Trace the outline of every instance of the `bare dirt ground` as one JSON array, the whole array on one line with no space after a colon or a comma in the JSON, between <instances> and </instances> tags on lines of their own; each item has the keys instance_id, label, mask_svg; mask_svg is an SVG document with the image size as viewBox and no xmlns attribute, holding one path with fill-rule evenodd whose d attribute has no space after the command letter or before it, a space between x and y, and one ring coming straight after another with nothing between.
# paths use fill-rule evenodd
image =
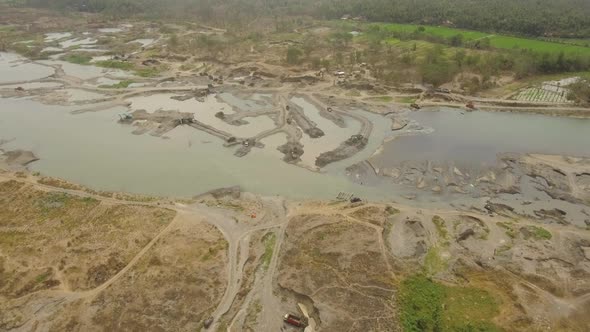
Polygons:
<instances>
[{"instance_id":1,"label":"bare dirt ground","mask_svg":"<svg viewBox=\"0 0 590 332\"><path fill-rule=\"evenodd\" d=\"M500 309L488 319L506 331L590 331L590 235L582 213L543 208L544 201L523 201L520 211L490 199L488 210L428 209L392 204L287 201L279 197L262 197L229 189L189 199L178 200L120 193L102 193L57 179L4 172L0 174L0 331L111 331L116 330L293 331L298 329L282 323L285 312L307 317L308 331L401 331L405 309L398 296L403 281L417 273L448 287L472 287L490 294ZM129 106L129 97L170 92L195 95L212 85L216 92L237 91L244 95L263 92L273 94L273 109L257 115L274 117L276 127L252 138L258 140L278 132L287 133L286 158L295 163L300 155L296 144L305 130L315 126L307 119L289 124L288 99L297 91L320 109L320 115L339 125L347 115L361 122L360 136L369 137L373 124L350 110L360 106L380 114L395 113L409 106L408 98L415 98L422 105L461 106L472 100L481 109L524 111L587 117L589 108L551 103L534 103L455 95L427 94L425 87L385 87L368 75L358 82L351 77L341 80L329 73L318 77L317 70L279 65L285 49L270 44L250 52L231 51L241 58L218 59L200 54L172 54L163 47L168 37L157 32L155 48L143 50L126 61L145 69L142 61L157 59L165 69L153 78L132 78L146 85L140 87L84 88L105 95L97 105L80 104L76 113L99 111L117 106ZM396 180L428 191L461 193L474 180L482 197L509 192L526 192L522 179L532 178L536 192L578 206L588 206L590 175L588 160L549 156L531 155L506 160L506 168L519 169L510 175L505 169L470 175L452 168L436 170L430 166L409 165L385 172ZM30 12L17 12L7 23L32 20L35 33L90 26L91 17L60 21L54 18L38 19ZM86 82L66 74L62 66L52 66L56 74L44 80L72 88ZM185 121L182 114L172 113L155 132L162 134ZM4 91L3 97L22 97L53 94L51 90ZM22 166L35 157L20 151L9 163ZM192 121L190 125L228 139L230 135ZM245 115L238 113L227 120L238 125ZM225 32L199 27L214 35ZM214 320L208 329L203 324L210 317ZM66 103L61 96L51 102ZM138 30L148 26L138 21ZM186 31L181 36L203 32ZM107 24L98 22L93 28Z\"/></svg>"},{"instance_id":2,"label":"bare dirt ground","mask_svg":"<svg viewBox=\"0 0 590 332\"><path fill-rule=\"evenodd\" d=\"M4 176L0 183L2 211L0 233L3 239L0 250L2 312L0 322L1 330L110 330L122 327L132 330L147 328L162 329L193 330L202 322L204 315L213 310L224 288L225 278L222 272L225 264L227 244L220 233L197 216L157 207L91 196L83 193L66 193L60 188L51 189L22 181L8 180Z\"/></svg>"},{"instance_id":3,"label":"bare dirt ground","mask_svg":"<svg viewBox=\"0 0 590 332\"><path fill-rule=\"evenodd\" d=\"M590 188L589 184L590 158L534 154L524 155L506 154L499 156L497 166L478 169L463 168L447 163L425 162L403 162L398 167L381 169L380 174L398 183L437 195L461 195L483 199L490 203L480 210L484 212L510 215L516 218L524 217L536 219L541 223L551 223L570 224L585 228L590 224L587 208L590 201Z\"/></svg>"},{"instance_id":4,"label":"bare dirt ground","mask_svg":"<svg viewBox=\"0 0 590 332\"><path fill-rule=\"evenodd\" d=\"M293 217L287 227L287 236L280 255L281 261L278 283L279 293L290 302L301 301L314 309L316 322L321 322L319 330L340 330L349 331L372 330L396 330L399 307L395 300L399 281L409 274L421 271L445 283L482 288L493 294L502 305L502 311L493 321L507 330L536 330L550 328L565 331L583 331L588 328L589 321L566 319L572 315L579 316L588 306L590 262L582 253L590 238L590 233L566 227L545 227L552 235L551 239L538 238L530 232L539 224L528 220L518 220L448 211L430 211L399 207L393 209L377 205L363 205L356 207L343 203L339 204L308 204L299 209L300 213Z\"/></svg>"},{"instance_id":5,"label":"bare dirt ground","mask_svg":"<svg viewBox=\"0 0 590 332\"><path fill-rule=\"evenodd\" d=\"M302 316L301 307L308 312L307 321L312 331L401 330L400 314L403 310L396 295L404 279L415 274L424 274L445 285L481 289L503 305L492 319L494 324L507 330L532 331L549 328L561 331L586 331L590 323L584 315L590 304L590 233L573 226L559 224L541 225L535 220L452 210L429 210L397 205L336 202L287 202L279 198L263 198L234 190L217 191L188 201L155 200L134 203L77 190L49 186L46 178L4 173L0 185L0 220L1 304L0 322L3 330L159 330L268 331L295 330L282 322L285 312ZM209 316L213 318L213 326L206 329L202 325Z\"/></svg>"}]
</instances>

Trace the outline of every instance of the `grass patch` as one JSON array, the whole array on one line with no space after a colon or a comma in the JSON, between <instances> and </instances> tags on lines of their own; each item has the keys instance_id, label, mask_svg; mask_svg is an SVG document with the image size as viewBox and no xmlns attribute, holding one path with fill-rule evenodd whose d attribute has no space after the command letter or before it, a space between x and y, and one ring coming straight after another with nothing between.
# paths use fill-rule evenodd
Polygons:
<instances>
[{"instance_id":1,"label":"grass patch","mask_svg":"<svg viewBox=\"0 0 590 332\"><path fill-rule=\"evenodd\" d=\"M401 304L400 317L404 331L409 332L435 331L439 331L442 326L442 307L445 296L445 289L442 285L435 283L423 276L414 276L403 281L400 288L399 297Z\"/></svg>"},{"instance_id":2,"label":"grass patch","mask_svg":"<svg viewBox=\"0 0 590 332\"><path fill-rule=\"evenodd\" d=\"M499 36L495 36L490 38L491 47L503 49L512 49L516 48L523 49L530 49L534 51L550 53L559 53L563 51L565 53L572 53L584 55L590 55L590 48L568 44L557 43L538 40L506 36Z\"/></svg>"},{"instance_id":3,"label":"grass patch","mask_svg":"<svg viewBox=\"0 0 590 332\"><path fill-rule=\"evenodd\" d=\"M443 218L437 215L433 216L432 221L435 225L438 233L440 237L446 240L448 239L448 230L447 230L445 222Z\"/></svg>"},{"instance_id":4,"label":"grass patch","mask_svg":"<svg viewBox=\"0 0 590 332\"><path fill-rule=\"evenodd\" d=\"M492 296L485 290L469 287L450 287L435 282L421 275L408 278L402 282L399 293L400 307L400 318L404 331L409 332L436 331L501 331L490 320L499 313L498 304Z\"/></svg>"},{"instance_id":5,"label":"grass patch","mask_svg":"<svg viewBox=\"0 0 590 332\"><path fill-rule=\"evenodd\" d=\"M47 271L49 272L45 272L35 277L36 284L37 283L41 283L45 281L51 274L51 272Z\"/></svg>"},{"instance_id":6,"label":"grass patch","mask_svg":"<svg viewBox=\"0 0 590 332\"><path fill-rule=\"evenodd\" d=\"M458 34L462 34L465 40L473 40L483 38L490 35L490 34L482 32L460 29L450 28L446 27L428 26L422 26L424 29L424 33L430 34L441 37L448 38L454 36ZM383 24L380 26L390 31L411 33L417 30L421 26L417 25L409 24Z\"/></svg>"},{"instance_id":7,"label":"grass patch","mask_svg":"<svg viewBox=\"0 0 590 332\"><path fill-rule=\"evenodd\" d=\"M424 273L428 276L432 276L446 269L447 265L447 261L441 257L439 247L434 246L430 247L424 259Z\"/></svg>"},{"instance_id":8,"label":"grass patch","mask_svg":"<svg viewBox=\"0 0 590 332\"><path fill-rule=\"evenodd\" d=\"M381 102L387 103L393 101L393 97L389 96L375 96L377 97L372 97L368 98L370 101Z\"/></svg>"},{"instance_id":9,"label":"grass patch","mask_svg":"<svg viewBox=\"0 0 590 332\"><path fill-rule=\"evenodd\" d=\"M443 331L500 331L500 329L493 324L490 319L499 313L498 304L496 300L485 290L469 287L446 287L446 295L444 303Z\"/></svg>"},{"instance_id":10,"label":"grass patch","mask_svg":"<svg viewBox=\"0 0 590 332\"><path fill-rule=\"evenodd\" d=\"M69 54L62 57L62 60L72 63L76 64L85 65L89 64L92 58L92 57L89 56L84 54Z\"/></svg>"},{"instance_id":11,"label":"grass patch","mask_svg":"<svg viewBox=\"0 0 590 332\"><path fill-rule=\"evenodd\" d=\"M515 238L517 234L513 224L504 222L497 222L497 225L500 227L505 229L505 232L507 236L513 239Z\"/></svg>"},{"instance_id":12,"label":"grass patch","mask_svg":"<svg viewBox=\"0 0 590 332\"><path fill-rule=\"evenodd\" d=\"M134 66L132 63L128 62L113 60L106 60L102 61L97 61L96 64L97 66L105 68L119 69L124 70L131 70Z\"/></svg>"},{"instance_id":13,"label":"grass patch","mask_svg":"<svg viewBox=\"0 0 590 332\"><path fill-rule=\"evenodd\" d=\"M156 68L147 68L143 69L139 69L135 71L135 73L137 76L144 77L151 77L158 76L158 75L160 72L160 70Z\"/></svg>"},{"instance_id":14,"label":"grass patch","mask_svg":"<svg viewBox=\"0 0 590 332\"><path fill-rule=\"evenodd\" d=\"M40 199L37 204L40 212L45 215L55 213L61 213L66 210L65 205L73 198L67 194L58 192L49 192Z\"/></svg>"},{"instance_id":15,"label":"grass patch","mask_svg":"<svg viewBox=\"0 0 590 332\"><path fill-rule=\"evenodd\" d=\"M273 233L268 233L262 238L263 244L264 242L265 249L264 253L262 257L262 262L265 269L268 268L272 258L275 244L276 242L276 235Z\"/></svg>"},{"instance_id":16,"label":"grass patch","mask_svg":"<svg viewBox=\"0 0 590 332\"><path fill-rule=\"evenodd\" d=\"M385 209L385 212L390 216L400 213L400 210L388 205Z\"/></svg>"},{"instance_id":17,"label":"grass patch","mask_svg":"<svg viewBox=\"0 0 590 332\"><path fill-rule=\"evenodd\" d=\"M123 80L118 83L110 85L100 85L99 88L105 88L120 89L129 87L130 85L134 83L134 81L130 80Z\"/></svg>"},{"instance_id":18,"label":"grass patch","mask_svg":"<svg viewBox=\"0 0 590 332\"><path fill-rule=\"evenodd\" d=\"M414 97L397 97L396 100L397 102L402 103L410 104L415 102L416 100L416 98Z\"/></svg>"},{"instance_id":19,"label":"grass patch","mask_svg":"<svg viewBox=\"0 0 590 332\"><path fill-rule=\"evenodd\" d=\"M533 238L537 240L549 240L552 238L552 234L549 231L542 227L538 226L529 226L527 229L529 230Z\"/></svg>"},{"instance_id":20,"label":"grass patch","mask_svg":"<svg viewBox=\"0 0 590 332\"><path fill-rule=\"evenodd\" d=\"M81 197L81 201L84 203L89 204L96 204L100 202L96 199L91 197L84 197L82 199Z\"/></svg>"}]
</instances>

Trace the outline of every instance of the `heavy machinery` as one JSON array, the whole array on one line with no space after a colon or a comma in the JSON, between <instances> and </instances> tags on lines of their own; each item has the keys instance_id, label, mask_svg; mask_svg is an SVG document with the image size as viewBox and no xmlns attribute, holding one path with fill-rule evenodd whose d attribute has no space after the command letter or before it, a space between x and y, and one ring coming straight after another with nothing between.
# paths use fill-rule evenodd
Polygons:
<instances>
[{"instance_id":1,"label":"heavy machinery","mask_svg":"<svg viewBox=\"0 0 590 332\"><path fill-rule=\"evenodd\" d=\"M297 327L305 327L305 325L301 318L291 314L285 314L284 319L283 317L284 322L290 325Z\"/></svg>"}]
</instances>

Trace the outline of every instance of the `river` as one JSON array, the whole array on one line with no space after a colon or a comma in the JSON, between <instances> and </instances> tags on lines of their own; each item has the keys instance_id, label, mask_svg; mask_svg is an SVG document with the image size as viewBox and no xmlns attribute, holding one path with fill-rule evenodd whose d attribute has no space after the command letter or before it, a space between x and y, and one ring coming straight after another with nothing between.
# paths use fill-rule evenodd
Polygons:
<instances>
[{"instance_id":1,"label":"river","mask_svg":"<svg viewBox=\"0 0 590 332\"><path fill-rule=\"evenodd\" d=\"M32 151L41 159L29 166L32 170L78 183L97 189L174 196L191 196L221 187L239 185L246 191L267 195L280 195L292 198L333 198L340 192L353 193L365 198L376 200L396 199L417 189L395 185L385 177L370 186L352 183L346 173L346 167L372 157L376 150L382 152L372 158L379 167L386 167L407 160L450 160L462 163L493 163L498 152L529 152L590 155L590 120L523 114L488 112L467 113L446 109L439 112L423 111L408 114L417 127L422 126L433 130L391 132L389 120L382 116L361 110L355 110L373 123L373 130L366 148L352 157L329 165L318 172L283 162L276 148L286 140L285 134L280 133L264 139L265 149L255 148L243 158L234 157L235 148L224 147L222 140L187 126L180 126L167 133L165 138L132 134L134 127L118 123L118 114L128 110L122 107L96 112L71 114L78 107L43 104L29 97L0 99L0 139L9 142L2 145L3 150L20 149ZM148 97L135 97L130 100L132 109L141 108L152 110L169 107L194 112L196 117L227 129L227 125L213 115L220 109L231 113L231 107L245 102L229 94L220 95L226 103L209 97L202 108L196 100L181 103L162 94ZM0 84L26 80L36 80L51 74L50 68L27 62L15 55L0 53ZM325 143L333 148L358 129L359 124L347 118L350 128L339 128L317 114L303 99L295 99L313 121L322 126L329 136ZM250 124L238 128L246 135L273 127L270 118L246 118ZM78 66L68 66L69 75L86 74L85 80L108 71L90 66L78 74ZM268 107L265 103L269 96L255 95L248 108ZM304 158L310 165L321 149L314 145L313 156ZM84 99L85 94L76 94L68 90L71 98ZM395 134L400 136L382 145L383 141ZM341 135L332 136L329 130L340 131ZM432 195L424 195L424 199L433 200Z\"/></svg>"}]
</instances>

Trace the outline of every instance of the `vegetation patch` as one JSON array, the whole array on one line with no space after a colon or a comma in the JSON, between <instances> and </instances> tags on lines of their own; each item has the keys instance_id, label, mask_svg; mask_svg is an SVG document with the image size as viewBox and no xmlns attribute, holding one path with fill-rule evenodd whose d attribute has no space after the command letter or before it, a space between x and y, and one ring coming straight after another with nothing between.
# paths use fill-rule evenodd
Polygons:
<instances>
[{"instance_id":1,"label":"vegetation patch","mask_svg":"<svg viewBox=\"0 0 590 332\"><path fill-rule=\"evenodd\" d=\"M442 326L442 307L445 296L445 289L442 285L435 283L423 276L417 276L406 279L402 282L399 293L399 300L401 305L400 312L401 321L404 331L409 332L436 331L440 331Z\"/></svg>"},{"instance_id":2,"label":"vegetation patch","mask_svg":"<svg viewBox=\"0 0 590 332\"><path fill-rule=\"evenodd\" d=\"M549 240L552 238L552 234L549 231L542 227L538 226L527 226L526 229L528 234L527 238L531 237L536 240Z\"/></svg>"},{"instance_id":3,"label":"vegetation patch","mask_svg":"<svg viewBox=\"0 0 590 332\"><path fill-rule=\"evenodd\" d=\"M137 69L135 72L135 74L141 77L152 77L156 76L160 73L160 69L156 68L147 68L143 69Z\"/></svg>"},{"instance_id":4,"label":"vegetation patch","mask_svg":"<svg viewBox=\"0 0 590 332\"><path fill-rule=\"evenodd\" d=\"M438 233L440 237L444 239L448 239L448 233L445 222L443 218L437 215L433 216L432 221L435 225Z\"/></svg>"},{"instance_id":5,"label":"vegetation patch","mask_svg":"<svg viewBox=\"0 0 590 332\"><path fill-rule=\"evenodd\" d=\"M455 287L443 285L421 275L408 278L402 282L399 293L400 309L400 318L404 331L409 332L436 331L501 331L490 320L499 313L498 304L494 298L485 290L469 287Z\"/></svg>"},{"instance_id":6,"label":"vegetation patch","mask_svg":"<svg viewBox=\"0 0 590 332\"><path fill-rule=\"evenodd\" d=\"M400 210L388 205L385 209L385 212L391 216L396 214L400 213Z\"/></svg>"},{"instance_id":7,"label":"vegetation patch","mask_svg":"<svg viewBox=\"0 0 590 332\"><path fill-rule=\"evenodd\" d=\"M123 61L111 60L103 60L105 61L100 61L96 62L96 65L101 67L108 68L126 70L131 70L134 66L132 63Z\"/></svg>"},{"instance_id":8,"label":"vegetation patch","mask_svg":"<svg viewBox=\"0 0 590 332\"><path fill-rule=\"evenodd\" d=\"M505 222L499 222L496 224L500 227L505 229L505 232L507 236L511 238L515 238L517 234L513 224Z\"/></svg>"},{"instance_id":9,"label":"vegetation patch","mask_svg":"<svg viewBox=\"0 0 590 332\"><path fill-rule=\"evenodd\" d=\"M51 275L51 270L50 270L36 276L35 279L35 280L37 283L41 283L47 280Z\"/></svg>"},{"instance_id":10,"label":"vegetation patch","mask_svg":"<svg viewBox=\"0 0 590 332\"><path fill-rule=\"evenodd\" d=\"M368 98L368 100L376 102L382 102L386 103L391 102L395 99L393 97L384 95L385 96L381 96L373 97Z\"/></svg>"},{"instance_id":11,"label":"vegetation patch","mask_svg":"<svg viewBox=\"0 0 590 332\"><path fill-rule=\"evenodd\" d=\"M416 99L415 97L398 97L397 96L396 101L400 103L404 103L408 104L415 103Z\"/></svg>"},{"instance_id":12,"label":"vegetation patch","mask_svg":"<svg viewBox=\"0 0 590 332\"><path fill-rule=\"evenodd\" d=\"M267 233L262 239L263 242L265 247L265 251L262 257L262 262L265 269L268 268L272 258L275 245L276 241L276 237L275 233Z\"/></svg>"},{"instance_id":13,"label":"vegetation patch","mask_svg":"<svg viewBox=\"0 0 590 332\"><path fill-rule=\"evenodd\" d=\"M440 248L435 246L430 247L424 259L424 273L428 276L432 276L440 272L445 270L447 267L447 260L441 257L440 252Z\"/></svg>"},{"instance_id":14,"label":"vegetation patch","mask_svg":"<svg viewBox=\"0 0 590 332\"><path fill-rule=\"evenodd\" d=\"M92 58L92 57L89 56L84 54L69 54L62 57L62 60L72 63L84 65L89 64Z\"/></svg>"},{"instance_id":15,"label":"vegetation patch","mask_svg":"<svg viewBox=\"0 0 590 332\"><path fill-rule=\"evenodd\" d=\"M123 80L118 83L110 85L100 85L99 88L103 88L120 89L127 88L132 84L135 82L131 80Z\"/></svg>"},{"instance_id":16,"label":"vegetation patch","mask_svg":"<svg viewBox=\"0 0 590 332\"><path fill-rule=\"evenodd\" d=\"M434 26L424 26L409 24L379 24L378 26L388 31L405 34L410 34L419 32L426 36L436 37L449 40L457 45L482 42L494 48L511 50L516 48L521 49L526 49L538 52L558 53L562 52L567 53L574 53L582 55L590 55L590 47L580 46L569 43L563 43L534 39L515 37L498 34L492 34L483 32L446 27Z\"/></svg>"}]
</instances>

